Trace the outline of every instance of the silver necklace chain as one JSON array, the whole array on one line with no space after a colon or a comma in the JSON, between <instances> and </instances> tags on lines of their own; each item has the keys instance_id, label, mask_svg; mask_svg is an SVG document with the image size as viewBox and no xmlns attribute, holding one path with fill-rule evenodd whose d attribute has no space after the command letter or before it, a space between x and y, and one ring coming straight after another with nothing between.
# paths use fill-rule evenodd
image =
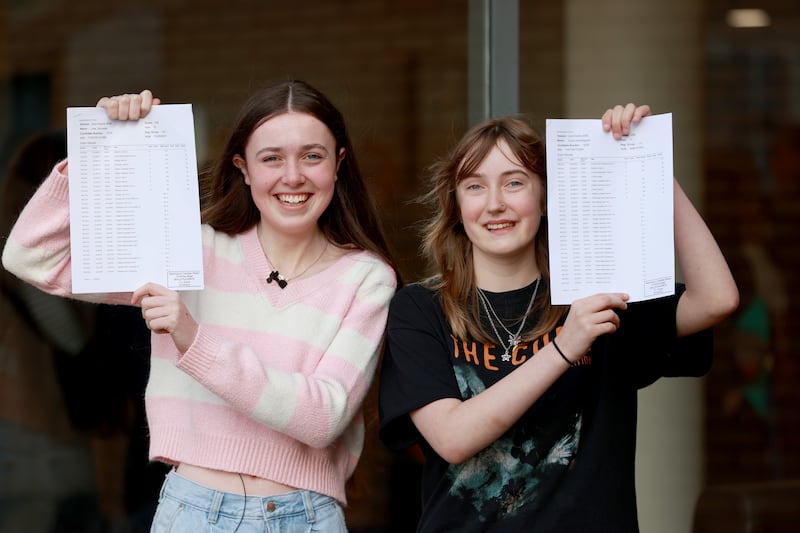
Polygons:
<instances>
[{"instance_id":1,"label":"silver necklace chain","mask_svg":"<svg viewBox=\"0 0 800 533\"><path fill-rule=\"evenodd\" d=\"M501 357L504 362L510 361L512 350L516 348L521 342L521 334L524 328L529 313L537 295L541 277L540 275L536 281L536 285L519 327L516 333L512 333L498 316L482 289L477 289L480 301L483 305L486 311L489 322L497 338L504 350ZM495 324L495 318L502 328L508 335L508 345L505 344Z\"/></svg>"}]
</instances>

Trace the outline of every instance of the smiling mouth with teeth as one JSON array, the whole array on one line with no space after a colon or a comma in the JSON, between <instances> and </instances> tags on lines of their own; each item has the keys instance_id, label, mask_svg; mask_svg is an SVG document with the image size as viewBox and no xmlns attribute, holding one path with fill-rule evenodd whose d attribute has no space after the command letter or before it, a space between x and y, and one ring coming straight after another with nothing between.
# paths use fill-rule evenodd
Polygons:
<instances>
[{"instance_id":1,"label":"smiling mouth with teeth","mask_svg":"<svg viewBox=\"0 0 800 533\"><path fill-rule=\"evenodd\" d=\"M505 222L507 223L491 224L487 224L486 226L488 230L493 230L502 229L513 226L513 223L509 222Z\"/></svg>"},{"instance_id":2,"label":"smiling mouth with teeth","mask_svg":"<svg viewBox=\"0 0 800 533\"><path fill-rule=\"evenodd\" d=\"M290 205L298 205L303 203L307 201L310 196L309 194L287 194L283 195L276 195L276 198L282 203Z\"/></svg>"}]
</instances>

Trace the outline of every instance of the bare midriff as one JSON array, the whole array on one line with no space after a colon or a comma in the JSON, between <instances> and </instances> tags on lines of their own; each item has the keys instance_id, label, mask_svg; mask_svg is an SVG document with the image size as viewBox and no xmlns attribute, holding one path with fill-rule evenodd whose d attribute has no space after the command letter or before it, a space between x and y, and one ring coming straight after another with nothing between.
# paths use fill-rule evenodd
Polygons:
<instances>
[{"instance_id":1,"label":"bare midriff","mask_svg":"<svg viewBox=\"0 0 800 533\"><path fill-rule=\"evenodd\" d=\"M291 492L297 490L296 488L266 479L244 474L240 474L210 469L193 465L182 463L175 470L179 475L211 489L238 494L246 494L250 496L267 496Z\"/></svg>"}]
</instances>

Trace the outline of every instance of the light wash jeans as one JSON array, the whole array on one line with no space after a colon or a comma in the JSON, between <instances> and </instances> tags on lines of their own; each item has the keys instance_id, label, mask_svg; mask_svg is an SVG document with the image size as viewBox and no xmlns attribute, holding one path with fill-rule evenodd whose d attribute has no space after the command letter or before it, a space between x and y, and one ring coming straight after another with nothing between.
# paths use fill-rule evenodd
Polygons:
<instances>
[{"instance_id":1,"label":"light wash jeans","mask_svg":"<svg viewBox=\"0 0 800 533\"><path fill-rule=\"evenodd\" d=\"M336 499L310 491L298 491L266 497L252 496L245 497L239 494L222 492L202 486L179 475L173 470L167 476L161 491L159 502L150 533L272 533L347 533L343 511Z\"/></svg>"}]
</instances>

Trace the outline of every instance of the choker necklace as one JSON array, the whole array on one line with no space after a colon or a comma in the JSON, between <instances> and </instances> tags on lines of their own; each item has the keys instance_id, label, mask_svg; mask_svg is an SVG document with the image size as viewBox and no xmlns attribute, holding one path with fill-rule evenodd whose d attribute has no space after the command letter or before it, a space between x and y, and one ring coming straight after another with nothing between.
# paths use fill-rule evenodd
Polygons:
<instances>
[{"instance_id":1,"label":"choker necklace","mask_svg":"<svg viewBox=\"0 0 800 533\"><path fill-rule=\"evenodd\" d=\"M502 361L507 362L511 360L511 353L521 342L521 334L525 325L528 316L536 297L541 279L541 275L536 278L536 285L530 301L524 314L520 325L516 333L512 333L504 324L491 305L487 297L481 288L477 288L479 298L485 309L491 326L497 338L504 350L502 357ZM502 328L508 335L508 346L504 343L494 322L495 318Z\"/></svg>"},{"instance_id":2,"label":"choker necklace","mask_svg":"<svg viewBox=\"0 0 800 533\"><path fill-rule=\"evenodd\" d=\"M280 274L279 270L272 270L270 274L266 279L266 283L272 283L274 280L281 289L285 289L288 284L289 280ZM320 253L315 260L302 271L290 279L296 279L302 276L321 259L328 247L328 242L326 239L325 245ZM270 266L274 266L274 264L265 252L263 252Z\"/></svg>"}]
</instances>

